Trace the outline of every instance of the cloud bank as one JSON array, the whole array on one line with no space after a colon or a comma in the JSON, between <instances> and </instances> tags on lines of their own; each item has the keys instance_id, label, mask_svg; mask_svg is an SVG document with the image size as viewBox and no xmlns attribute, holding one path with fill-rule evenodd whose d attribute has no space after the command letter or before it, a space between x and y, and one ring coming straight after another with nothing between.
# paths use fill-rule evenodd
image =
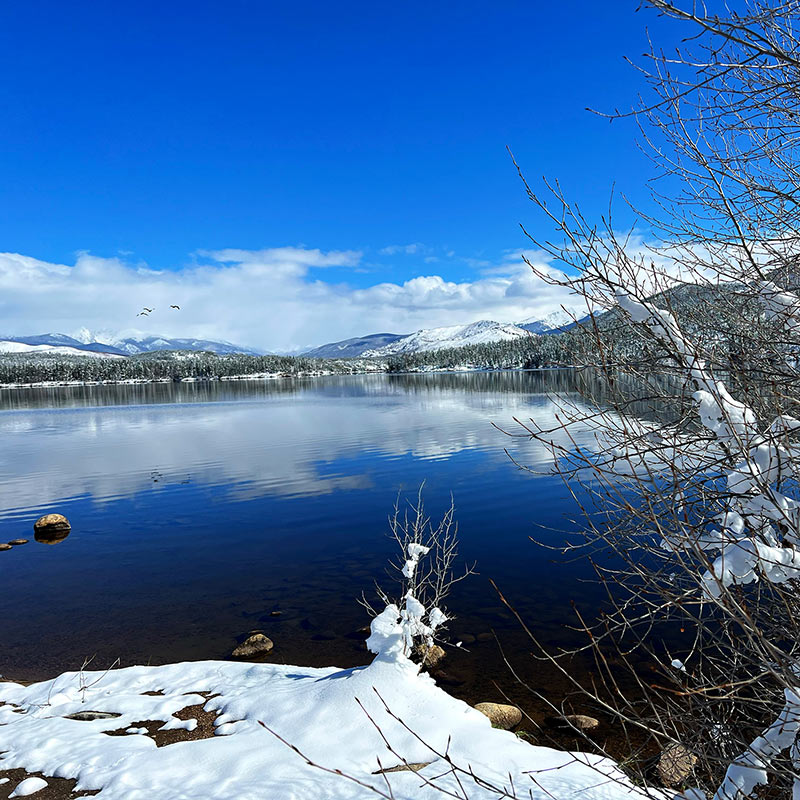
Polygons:
<instances>
[{"instance_id":1,"label":"cloud bank","mask_svg":"<svg viewBox=\"0 0 800 800\"><path fill-rule=\"evenodd\" d=\"M434 274L414 277L401 283L382 283L360 288L326 279L327 269L360 269L365 257L358 251L325 251L300 247L283 247L254 251L235 249L197 252L196 262L176 270L158 270L117 258L102 258L80 253L72 265L48 263L26 255L0 252L0 335L23 335L47 332L77 333L82 327L94 331L155 333L173 337L197 337L226 340L272 352L291 351L340 339L377 332L410 333L422 328L468 323L482 318L510 322L545 314L574 301L565 290L550 286L533 275L518 254L506 256L500 263L476 273L474 281L452 282ZM155 309L148 317L136 316L144 306ZM180 311L168 308L172 304L180 305Z\"/></svg>"}]
</instances>

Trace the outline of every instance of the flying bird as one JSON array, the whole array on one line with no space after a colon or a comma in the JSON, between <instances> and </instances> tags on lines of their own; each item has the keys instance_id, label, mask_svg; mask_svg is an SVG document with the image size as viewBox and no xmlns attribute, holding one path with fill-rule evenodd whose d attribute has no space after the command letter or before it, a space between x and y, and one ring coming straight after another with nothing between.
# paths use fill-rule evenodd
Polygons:
<instances>
[{"instance_id":1,"label":"flying bird","mask_svg":"<svg viewBox=\"0 0 800 800\"><path fill-rule=\"evenodd\" d=\"M180 307L181 306L172 304L170 307L171 309L175 309L180 310Z\"/></svg>"},{"instance_id":2,"label":"flying bird","mask_svg":"<svg viewBox=\"0 0 800 800\"><path fill-rule=\"evenodd\" d=\"M143 307L143 311L146 312L150 313L151 312L154 310L153 308Z\"/></svg>"},{"instance_id":3,"label":"flying bird","mask_svg":"<svg viewBox=\"0 0 800 800\"><path fill-rule=\"evenodd\" d=\"M142 311L143 312L139 312L136 316L149 316L149 313Z\"/></svg>"}]
</instances>

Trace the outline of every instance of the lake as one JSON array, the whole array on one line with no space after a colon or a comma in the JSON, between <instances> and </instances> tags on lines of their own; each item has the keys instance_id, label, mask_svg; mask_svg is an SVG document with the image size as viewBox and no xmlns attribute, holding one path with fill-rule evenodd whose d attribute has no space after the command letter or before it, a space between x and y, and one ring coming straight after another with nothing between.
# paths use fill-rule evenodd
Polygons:
<instances>
[{"instance_id":1,"label":"lake","mask_svg":"<svg viewBox=\"0 0 800 800\"><path fill-rule=\"evenodd\" d=\"M436 519L454 498L462 555L479 573L458 585L447 606L455 616L453 640L494 631L507 654L535 686L555 679L529 659L530 644L489 583L493 579L535 632L555 646L569 641L562 625L572 621L571 600L596 608L600 593L580 580L589 574L583 561L562 562L557 554L532 542L531 537L557 545L578 528L578 511L561 479L550 473L550 454L540 444L504 435L495 425L514 431L513 417L554 423L554 393L571 394L573 377L569 371L345 376L285 380L104 386L0 391L0 541L26 537L31 543L0 553L0 673L16 679L40 679L80 665L93 656L92 668L105 667L119 657L122 664L225 658L243 635L260 629L276 642L269 660L313 666L361 664L368 658L359 629L370 621L357 599L364 591L369 597L394 552L386 521L397 498L413 498L423 481L426 506ZM480 641L446 657L455 694L484 698L509 682L496 641ZM55 546L33 541L32 522L49 511L65 514L72 523L71 535ZM592 432L577 430L572 435L591 446ZM519 470L504 449L534 472Z\"/></svg>"}]
</instances>

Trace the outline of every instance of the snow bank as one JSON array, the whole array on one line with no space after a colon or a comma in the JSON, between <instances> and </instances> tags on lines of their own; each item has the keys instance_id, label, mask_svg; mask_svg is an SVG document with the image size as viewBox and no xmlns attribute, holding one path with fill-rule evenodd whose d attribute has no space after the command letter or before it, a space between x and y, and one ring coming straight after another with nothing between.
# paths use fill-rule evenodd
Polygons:
<instances>
[{"instance_id":1,"label":"snow bank","mask_svg":"<svg viewBox=\"0 0 800 800\"><path fill-rule=\"evenodd\" d=\"M518 796L538 800L617 800L644 797L609 760L584 754L572 754L529 745L509 732L492 729L488 718L442 691L400 653L382 654L368 667L344 670L208 661L153 667L133 667L105 673L65 673L55 679L26 687L0 682L0 769L23 768L49 776L78 779L77 790L101 790L97 800L231 800L347 800L378 796L363 786L310 765L258 723L263 723L318 765L340 770L387 794L387 779L396 800L441 800L435 784L456 791L456 784L442 755L448 751L453 762L498 786L508 787L512 775ZM110 736L105 731L127 731L150 719L176 724L174 712L201 702L209 712L218 712L214 737L160 746L141 732ZM420 771L373 775L373 771L403 762L434 762ZM498 797L463 774L459 776L471 800ZM64 717L87 710L117 713L117 718L79 721ZM376 721L394 754L364 713ZM406 726L388 713L382 701Z\"/></svg>"}]
</instances>

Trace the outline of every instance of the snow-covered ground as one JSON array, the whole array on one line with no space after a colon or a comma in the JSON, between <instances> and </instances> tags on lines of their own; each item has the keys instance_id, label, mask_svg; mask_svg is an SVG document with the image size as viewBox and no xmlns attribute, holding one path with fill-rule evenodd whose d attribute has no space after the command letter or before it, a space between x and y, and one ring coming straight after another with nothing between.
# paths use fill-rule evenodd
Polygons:
<instances>
[{"instance_id":1,"label":"snow-covered ground","mask_svg":"<svg viewBox=\"0 0 800 800\"><path fill-rule=\"evenodd\" d=\"M0 688L0 771L20 768L49 777L77 779L76 791L99 790L98 800L350 800L379 796L366 786L397 800L440 800L445 797L436 787L451 791L474 800L502 797L487 786L515 788L516 796L536 800L633 800L643 796L610 761L596 756L563 752L528 744L509 732L493 729L488 718L440 690L429 675L418 673L416 666L391 648L367 667L343 670L335 668L314 669L280 665L207 661L155 667L134 667L104 672L65 673L55 679L25 687L5 681ZM155 720L169 729L193 729L197 723L172 716L178 711L201 703L205 712L217 713L213 735L158 747L142 723ZM90 710L119 714L115 718L84 721L65 717ZM403 764L431 763L417 772L373 773ZM299 748L303 758L278 738ZM320 768L341 771L356 781ZM485 783L476 783L470 769Z\"/></svg>"},{"instance_id":2,"label":"snow-covered ground","mask_svg":"<svg viewBox=\"0 0 800 800\"><path fill-rule=\"evenodd\" d=\"M450 326L422 330L379 348L365 351L363 357L382 357L400 353L434 350L446 348L455 348L473 344L480 344L529 337L533 334L514 325L485 320L466 325Z\"/></svg>"}]
</instances>

